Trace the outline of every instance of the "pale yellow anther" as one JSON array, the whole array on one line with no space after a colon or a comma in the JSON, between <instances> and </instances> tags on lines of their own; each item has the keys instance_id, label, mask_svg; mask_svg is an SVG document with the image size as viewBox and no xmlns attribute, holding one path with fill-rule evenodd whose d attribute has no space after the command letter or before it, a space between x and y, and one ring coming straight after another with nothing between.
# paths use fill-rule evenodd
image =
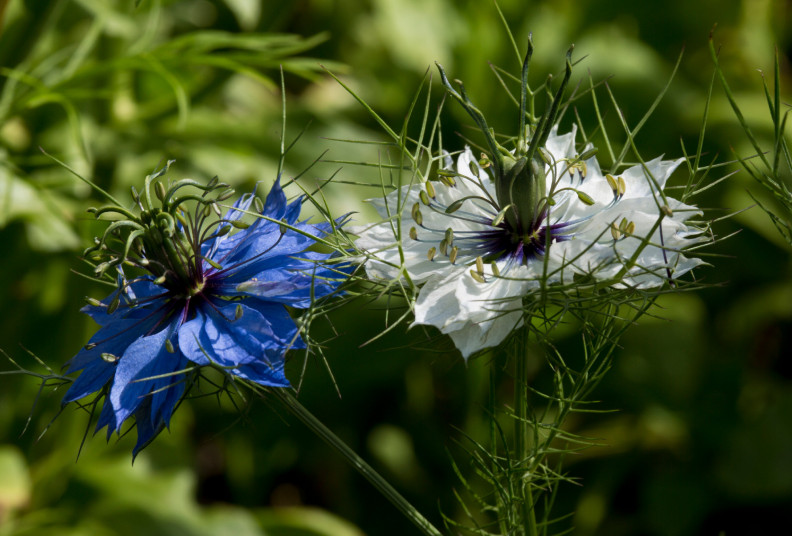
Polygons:
<instances>
[{"instance_id":1,"label":"pale yellow anther","mask_svg":"<svg viewBox=\"0 0 792 536\"><path fill-rule=\"evenodd\" d=\"M436 197L436 193L433 184L429 181L428 180L425 184L426 191L429 197L433 199Z\"/></svg>"},{"instance_id":2,"label":"pale yellow anther","mask_svg":"<svg viewBox=\"0 0 792 536\"><path fill-rule=\"evenodd\" d=\"M457 258L458 252L458 247L454 246L451 251L450 256L449 254L449 259L452 264L454 264Z\"/></svg>"},{"instance_id":3,"label":"pale yellow anther","mask_svg":"<svg viewBox=\"0 0 792 536\"><path fill-rule=\"evenodd\" d=\"M611 234L614 240L618 240L621 238L622 234L618 227L617 227L615 223L612 223L610 227Z\"/></svg>"},{"instance_id":4,"label":"pale yellow anther","mask_svg":"<svg viewBox=\"0 0 792 536\"><path fill-rule=\"evenodd\" d=\"M484 270L483 259L479 256L477 256L475 261L476 265L476 270L480 275L484 275Z\"/></svg>"},{"instance_id":5,"label":"pale yellow anther","mask_svg":"<svg viewBox=\"0 0 792 536\"><path fill-rule=\"evenodd\" d=\"M493 275L497 276L496 277L500 276L500 272L497 263L494 261L490 263L490 264Z\"/></svg>"},{"instance_id":6,"label":"pale yellow anther","mask_svg":"<svg viewBox=\"0 0 792 536\"><path fill-rule=\"evenodd\" d=\"M409 233L410 238L414 240L416 240L418 239L416 227L411 227Z\"/></svg>"},{"instance_id":7,"label":"pale yellow anther","mask_svg":"<svg viewBox=\"0 0 792 536\"><path fill-rule=\"evenodd\" d=\"M436 253L436 249L435 247L431 247L427 252L427 256L428 260L432 261L433 260Z\"/></svg>"},{"instance_id":8,"label":"pale yellow anther","mask_svg":"<svg viewBox=\"0 0 792 536\"><path fill-rule=\"evenodd\" d=\"M487 282L486 281L483 276L474 270L470 270L470 273L474 280L478 282L483 284Z\"/></svg>"},{"instance_id":9,"label":"pale yellow anther","mask_svg":"<svg viewBox=\"0 0 792 536\"><path fill-rule=\"evenodd\" d=\"M448 255L448 244L447 240L443 239L440 243L439 246L439 250L441 254L441 255L446 256Z\"/></svg>"},{"instance_id":10,"label":"pale yellow anther","mask_svg":"<svg viewBox=\"0 0 792 536\"><path fill-rule=\"evenodd\" d=\"M610 187L614 192L618 192L618 185L614 177L610 174L606 174L606 176L605 177Z\"/></svg>"},{"instance_id":11,"label":"pale yellow anther","mask_svg":"<svg viewBox=\"0 0 792 536\"><path fill-rule=\"evenodd\" d=\"M618 179L618 188L617 190L619 195L622 196L625 194L626 190L626 185L625 181L623 177L619 176Z\"/></svg>"}]
</instances>

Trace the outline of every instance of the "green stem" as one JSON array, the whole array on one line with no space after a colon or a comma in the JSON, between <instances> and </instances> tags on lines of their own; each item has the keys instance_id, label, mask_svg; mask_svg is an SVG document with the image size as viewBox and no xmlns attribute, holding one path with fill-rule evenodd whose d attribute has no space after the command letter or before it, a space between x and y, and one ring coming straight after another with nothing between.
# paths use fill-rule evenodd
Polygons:
<instances>
[{"instance_id":1,"label":"green stem","mask_svg":"<svg viewBox=\"0 0 792 536\"><path fill-rule=\"evenodd\" d=\"M527 350L529 334L527 328L524 333L519 334L516 338L514 345L515 374L514 383L514 408L516 416L515 425L515 441L514 456L517 461L518 487L519 496L521 501L521 515L523 528L522 533L528 536L537 536L537 530L530 476L526 474L530 453L528 437L530 424L528 399L529 393L528 386L529 382L528 373L528 354Z\"/></svg>"},{"instance_id":2,"label":"green stem","mask_svg":"<svg viewBox=\"0 0 792 536\"><path fill-rule=\"evenodd\" d=\"M401 512L406 517L427 536L441 536L441 532L419 513L417 509L413 506L380 475L356 453L312 414L286 389L273 389L269 391L280 400L288 410L324 441L347 459L349 463Z\"/></svg>"}]
</instances>

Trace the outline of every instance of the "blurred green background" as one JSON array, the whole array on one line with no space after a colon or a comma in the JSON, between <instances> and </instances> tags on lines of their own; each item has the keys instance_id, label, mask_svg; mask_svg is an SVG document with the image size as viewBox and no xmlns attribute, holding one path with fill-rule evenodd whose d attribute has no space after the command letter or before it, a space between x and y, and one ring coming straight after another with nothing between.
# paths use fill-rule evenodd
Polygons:
<instances>
[{"instance_id":1,"label":"blurred green background","mask_svg":"<svg viewBox=\"0 0 792 536\"><path fill-rule=\"evenodd\" d=\"M518 62L493 3L480 0L224 0L65 1L0 0L3 17L0 33L0 347L25 366L39 370L22 345L57 369L82 346L96 327L78 311L85 296L102 297L105 290L71 272L86 270L77 255L98 231L84 210L98 201L89 190L38 150L40 146L121 198L165 159L177 159L171 174L207 180L216 174L242 191L275 180L280 132L279 64L285 69L288 105L287 140L305 132L287 159L286 175L295 176L326 151L325 160L376 161L377 154L365 146L337 143L330 138L384 139L373 120L319 65L339 75L391 124L399 125L426 70L437 60L465 86L499 132L514 132L515 114L487 63L515 72ZM696 273L709 287L700 292L660 300L662 319L644 318L623 340L610 374L596 392L600 408L617 412L575 417L568 427L603 444L567 459L567 470L583 486L562 485L557 513L576 512L568 521L579 535L764 534L778 522L788 526L792 497L792 278L790 251L761 209L754 208L714 224L719 237L741 231L710 250L723 255ZM76 462L86 428L86 414L69 406L54 422L62 392L44 391L30 416L39 385L34 378L0 376L0 534L398 535L415 530L358 475L277 405L251 398L241 412L213 398L194 399L181 406L170 427L131 465L133 434L110 442L88 437ZM532 81L561 69L566 48L575 42L576 80L607 78L629 123L636 124L667 81L682 50L680 69L665 99L636 139L644 156L680 157L680 140L693 152L713 71L706 40L714 24L722 65L753 130L764 144L772 138L759 69L772 73L773 47L779 48L785 90L791 87L792 5L773 0L671 0L662 3L500 0L499 5L520 44L532 30L535 46ZM423 330L399 331L365 347L359 345L382 330L384 313L358 302L339 312L315 334L328 340L327 356L342 397L321 362L309 361L299 399L388 478L430 519L441 524L440 513L460 517L452 489L462 487L452 470L447 448L459 462L461 431L480 431L487 386L486 359L465 363L446 340L428 346ZM716 83L705 143L706 158L724 162L752 152ZM762 198L761 189L740 173L696 200L715 218L752 205L747 189ZM335 212L358 211L357 221L368 222L374 213L360 202L377 191L338 185L325 191ZM308 186L340 169L339 179L376 183L377 172L362 166L320 163L301 178ZM447 106L443 124L445 144L460 147L468 120L459 106ZM558 346L573 353L580 348L573 334ZM294 358L288 376L299 379L303 361ZM581 102L580 117L592 117L592 110Z\"/></svg>"}]
</instances>

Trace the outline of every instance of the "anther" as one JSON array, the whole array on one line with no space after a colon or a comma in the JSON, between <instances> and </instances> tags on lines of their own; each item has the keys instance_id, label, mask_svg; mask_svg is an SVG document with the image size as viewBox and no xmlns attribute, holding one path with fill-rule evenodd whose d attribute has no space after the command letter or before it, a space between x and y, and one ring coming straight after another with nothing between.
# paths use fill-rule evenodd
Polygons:
<instances>
[{"instance_id":1,"label":"anther","mask_svg":"<svg viewBox=\"0 0 792 536\"><path fill-rule=\"evenodd\" d=\"M477 256L475 261L476 265L476 270L479 274L480 275L484 276L484 269L483 260L481 256Z\"/></svg>"},{"instance_id":2,"label":"anther","mask_svg":"<svg viewBox=\"0 0 792 536\"><path fill-rule=\"evenodd\" d=\"M85 351L86 350L91 350L97 347L99 345L96 343L89 343L84 346Z\"/></svg>"},{"instance_id":3,"label":"anther","mask_svg":"<svg viewBox=\"0 0 792 536\"><path fill-rule=\"evenodd\" d=\"M446 239L443 239L439 244L439 250L441 254L441 255L446 256L448 255L448 245L449 245Z\"/></svg>"},{"instance_id":4,"label":"anther","mask_svg":"<svg viewBox=\"0 0 792 536\"><path fill-rule=\"evenodd\" d=\"M451 251L449 257L450 262L454 265L458 255L458 247L454 246Z\"/></svg>"},{"instance_id":5,"label":"anther","mask_svg":"<svg viewBox=\"0 0 792 536\"><path fill-rule=\"evenodd\" d=\"M118 357L113 354L104 352L100 354L102 359L105 361L109 363L113 363L117 361Z\"/></svg>"},{"instance_id":6,"label":"anther","mask_svg":"<svg viewBox=\"0 0 792 536\"><path fill-rule=\"evenodd\" d=\"M669 217L673 217L673 210L667 205L663 205L660 207L662 212L667 216Z\"/></svg>"},{"instance_id":7,"label":"anther","mask_svg":"<svg viewBox=\"0 0 792 536\"><path fill-rule=\"evenodd\" d=\"M491 269L493 274L497 277L501 276L500 275L500 272L497 263L493 260L490 264Z\"/></svg>"},{"instance_id":8,"label":"anther","mask_svg":"<svg viewBox=\"0 0 792 536\"><path fill-rule=\"evenodd\" d=\"M235 320L239 320L243 315L243 309L241 304L238 304L235 310L235 314L234 318Z\"/></svg>"},{"instance_id":9,"label":"anther","mask_svg":"<svg viewBox=\"0 0 792 536\"><path fill-rule=\"evenodd\" d=\"M419 193L419 198L421 202L422 203L426 206L430 206L430 202L429 197L425 191L421 190Z\"/></svg>"},{"instance_id":10,"label":"anther","mask_svg":"<svg viewBox=\"0 0 792 536\"><path fill-rule=\"evenodd\" d=\"M169 339L166 339L165 343L165 347L168 352L171 353L175 353L175 349L172 343Z\"/></svg>"},{"instance_id":11,"label":"anther","mask_svg":"<svg viewBox=\"0 0 792 536\"><path fill-rule=\"evenodd\" d=\"M420 226L423 222L422 215L420 211L421 210L415 210L413 216L414 221Z\"/></svg>"},{"instance_id":12,"label":"anther","mask_svg":"<svg viewBox=\"0 0 792 536\"><path fill-rule=\"evenodd\" d=\"M629 222L624 231L626 235L633 235L635 230L635 223L631 221L632 222Z\"/></svg>"},{"instance_id":13,"label":"anther","mask_svg":"<svg viewBox=\"0 0 792 536\"><path fill-rule=\"evenodd\" d=\"M234 194L234 190L230 188L228 188L228 189L221 193L216 199L216 201L222 202L228 199Z\"/></svg>"},{"instance_id":14,"label":"anther","mask_svg":"<svg viewBox=\"0 0 792 536\"><path fill-rule=\"evenodd\" d=\"M622 236L621 232L614 222L612 223L610 228L611 234L614 240L619 240Z\"/></svg>"},{"instance_id":15,"label":"anther","mask_svg":"<svg viewBox=\"0 0 792 536\"><path fill-rule=\"evenodd\" d=\"M619 189L616 179L610 174L606 174L606 179L610 187L614 193L615 194L619 193L618 192L618 187Z\"/></svg>"},{"instance_id":16,"label":"anther","mask_svg":"<svg viewBox=\"0 0 792 536\"><path fill-rule=\"evenodd\" d=\"M465 200L464 198L458 200L454 202L446 208L445 213L447 214L451 214L455 212L461 208Z\"/></svg>"},{"instance_id":17,"label":"anther","mask_svg":"<svg viewBox=\"0 0 792 536\"><path fill-rule=\"evenodd\" d=\"M100 301L94 298L90 297L86 297L85 299L88 304L95 307L100 307L105 305Z\"/></svg>"},{"instance_id":18,"label":"anther","mask_svg":"<svg viewBox=\"0 0 792 536\"><path fill-rule=\"evenodd\" d=\"M430 198L434 199L436 197L436 193L434 187L431 182L432 181L427 181L425 184L426 192Z\"/></svg>"},{"instance_id":19,"label":"anther","mask_svg":"<svg viewBox=\"0 0 792 536\"><path fill-rule=\"evenodd\" d=\"M575 190L580 201L589 206L591 206L595 204L595 202L593 198L587 194L579 190Z\"/></svg>"},{"instance_id":20,"label":"anther","mask_svg":"<svg viewBox=\"0 0 792 536\"><path fill-rule=\"evenodd\" d=\"M484 277L474 270L470 270L470 274L476 282L483 284L487 282L486 281Z\"/></svg>"},{"instance_id":21,"label":"anther","mask_svg":"<svg viewBox=\"0 0 792 536\"><path fill-rule=\"evenodd\" d=\"M418 239L416 227L411 227L409 231L409 235L412 240L416 240Z\"/></svg>"},{"instance_id":22,"label":"anther","mask_svg":"<svg viewBox=\"0 0 792 536\"><path fill-rule=\"evenodd\" d=\"M427 252L427 256L428 260L433 261L434 257L436 253L436 249L435 247L431 247Z\"/></svg>"},{"instance_id":23,"label":"anther","mask_svg":"<svg viewBox=\"0 0 792 536\"><path fill-rule=\"evenodd\" d=\"M626 191L626 185L625 181L623 177L619 176L617 180L618 182L618 192L620 196L624 195Z\"/></svg>"},{"instance_id":24,"label":"anther","mask_svg":"<svg viewBox=\"0 0 792 536\"><path fill-rule=\"evenodd\" d=\"M254 208L258 213L262 213L264 211L264 207L263 203L260 198L254 196L253 200L253 204Z\"/></svg>"},{"instance_id":25,"label":"anther","mask_svg":"<svg viewBox=\"0 0 792 536\"><path fill-rule=\"evenodd\" d=\"M450 244L452 244L454 239L454 233L453 229L450 227L446 229L444 237L446 241Z\"/></svg>"}]
</instances>

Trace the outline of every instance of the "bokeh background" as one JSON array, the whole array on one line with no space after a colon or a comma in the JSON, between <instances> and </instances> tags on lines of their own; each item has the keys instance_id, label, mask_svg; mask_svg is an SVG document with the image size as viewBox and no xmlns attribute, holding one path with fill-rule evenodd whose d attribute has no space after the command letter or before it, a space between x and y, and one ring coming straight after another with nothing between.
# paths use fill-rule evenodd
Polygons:
<instances>
[{"instance_id":1,"label":"bokeh background","mask_svg":"<svg viewBox=\"0 0 792 536\"><path fill-rule=\"evenodd\" d=\"M172 174L206 180L216 175L242 190L275 180L281 125L278 66L284 66L288 105L287 140L304 133L287 158L286 174L294 177L318 158L352 163L319 163L301 179L310 185L335 173L346 181L377 183L377 171L353 162L377 160L370 147L337 142L332 139L385 139L373 119L319 65L337 74L391 124L400 126L415 90L435 60L464 83L497 130L512 133L517 120L487 62L515 71L519 65L494 3L481 0L162 0L0 1L0 347L23 366L43 373L26 349L58 370L85 342L96 327L78 310L86 296L101 297L105 290L73 273L86 270L78 254L97 231L84 209L99 202L90 190L39 150L39 146L121 198L165 159L177 159ZM576 512L558 527L572 526L579 535L764 534L776 523L789 527L792 490L792 276L789 250L763 211L753 207L713 225L718 237L740 232L712 248L711 267L697 271L707 287L696 293L662 299L659 319L646 317L624 337L611 371L595 393L605 413L574 417L569 428L602 444L567 459L566 468L579 484L561 486L557 513ZM339 457L275 404L252 397L239 410L211 396L181 405L170 428L131 464L132 434L109 442L86 433L86 414L70 406L58 416L60 392L39 392L36 378L0 375L0 534L105 535L402 535L415 530ZM606 78L630 124L636 124L666 84L681 53L679 70L663 102L636 139L644 155L681 156L680 139L691 152L698 138L713 67L706 44L712 28L725 72L751 127L764 145L772 138L760 71L772 73L774 47L778 47L785 93L789 96L792 12L789 2L766 0L668 0L664 2L500 0L503 15L521 45L531 30L536 46L531 80L560 71L567 46L575 42L576 80ZM487 385L486 358L466 364L446 340L425 344L426 332L401 330L361 347L384 327L384 311L355 301L318 328L337 387L322 362L308 361L299 400L368 460L433 521L460 514L450 456L459 461L461 433L480 430ZM703 147L707 158L724 162L753 153L716 83ZM762 190L739 173L696 200L715 219L749 207ZM378 192L339 184L325 191L336 212L357 211L360 222L373 216L361 201ZM443 126L447 146L464 144L457 135L470 123L458 106L447 106ZM291 361L289 377L301 377L303 361ZM558 345L576 352L575 333ZM593 112L581 101L581 118ZM737 168L726 163L717 176ZM434 80L434 99L443 94ZM15 368L3 358L2 371Z\"/></svg>"}]
</instances>

